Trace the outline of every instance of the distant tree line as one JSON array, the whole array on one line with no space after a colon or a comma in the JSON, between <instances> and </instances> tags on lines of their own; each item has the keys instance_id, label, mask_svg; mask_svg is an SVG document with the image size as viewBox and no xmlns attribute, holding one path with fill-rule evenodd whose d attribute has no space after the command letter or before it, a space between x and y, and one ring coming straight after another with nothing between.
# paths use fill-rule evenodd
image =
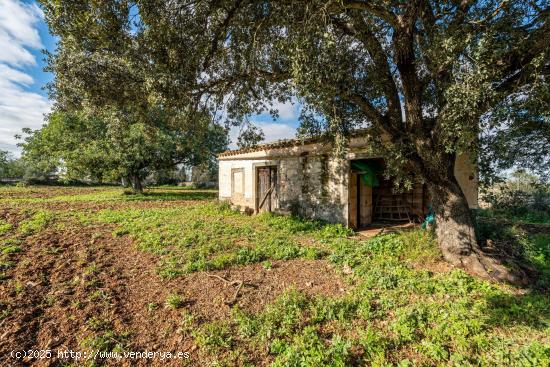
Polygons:
<instances>
[{"instance_id":1,"label":"distant tree line","mask_svg":"<svg viewBox=\"0 0 550 367\"><path fill-rule=\"evenodd\" d=\"M0 150L0 180L5 179L14 179L21 178L25 176L26 167L22 159L14 157L10 152L6 151Z\"/></svg>"}]
</instances>

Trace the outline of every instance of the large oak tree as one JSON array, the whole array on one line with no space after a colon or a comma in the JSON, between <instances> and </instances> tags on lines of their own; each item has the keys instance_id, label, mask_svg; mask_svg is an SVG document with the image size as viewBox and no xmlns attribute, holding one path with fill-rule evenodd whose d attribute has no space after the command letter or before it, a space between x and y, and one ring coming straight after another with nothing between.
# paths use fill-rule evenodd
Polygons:
<instances>
[{"instance_id":1,"label":"large oak tree","mask_svg":"<svg viewBox=\"0 0 550 367\"><path fill-rule=\"evenodd\" d=\"M381 150L398 182L407 164L411 164L416 175L424 180L431 194L436 215L436 232L444 257L453 264L485 277L514 281L514 275L482 252L476 242L473 219L464 195L453 174L456 155L466 153L476 159L479 135L521 122L521 118L535 122L530 132L548 125L549 11L546 1L492 0L403 1L333 0L185 0L175 1L148 0L124 1L42 0L50 28L61 40L57 52L50 56L50 66L57 76L53 88L60 103L72 103L84 94L95 104L127 103L144 94L171 106L198 106L225 110L232 122L246 121L243 117L270 108L270 101L299 98L304 107L302 132L335 136L336 146L345 146L346 135L356 126L370 125L375 136L385 135L388 139L379 141ZM528 118L534 114L545 118Z\"/></svg>"}]
</instances>

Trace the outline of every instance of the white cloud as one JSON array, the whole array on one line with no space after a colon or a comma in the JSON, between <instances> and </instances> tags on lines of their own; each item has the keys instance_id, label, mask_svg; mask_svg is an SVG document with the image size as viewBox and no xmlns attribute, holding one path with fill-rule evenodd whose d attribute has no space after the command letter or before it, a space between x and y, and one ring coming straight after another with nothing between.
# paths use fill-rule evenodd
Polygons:
<instances>
[{"instance_id":1,"label":"white cloud","mask_svg":"<svg viewBox=\"0 0 550 367\"><path fill-rule=\"evenodd\" d=\"M41 49L43 45L36 27L43 20L43 13L37 5L14 0L0 0L0 51L0 101L0 149L4 150L17 151L14 135L21 132L21 128L28 127L34 129L38 128L42 125L44 113L48 112L51 105L47 98L37 93L27 90L34 82L33 77L18 68L26 66L36 66L36 60L30 50Z\"/></svg>"},{"instance_id":2,"label":"white cloud","mask_svg":"<svg viewBox=\"0 0 550 367\"><path fill-rule=\"evenodd\" d=\"M0 85L10 83L16 83L22 85L30 85L34 83L33 78L29 75L25 73L15 69L11 68L4 64L0 64Z\"/></svg>"},{"instance_id":3,"label":"white cloud","mask_svg":"<svg viewBox=\"0 0 550 367\"><path fill-rule=\"evenodd\" d=\"M265 140L261 143L266 143L273 142L278 140L291 139L295 137L296 132L296 128L286 123L280 122L251 122L256 126L262 129L265 135ZM229 137L231 142L229 148L232 149L236 149L236 142L240 131L240 127L233 127L230 131Z\"/></svg>"},{"instance_id":4,"label":"white cloud","mask_svg":"<svg viewBox=\"0 0 550 367\"><path fill-rule=\"evenodd\" d=\"M290 125L285 123L269 122L255 122L254 124L263 130L265 137L265 142L271 142L279 140L287 139L291 139L295 137L296 132L296 128Z\"/></svg>"},{"instance_id":5,"label":"white cloud","mask_svg":"<svg viewBox=\"0 0 550 367\"><path fill-rule=\"evenodd\" d=\"M33 55L26 49L19 44L15 43L16 41L0 28L0 47L2 51L0 54L0 61L14 66L31 65L35 65L36 61ZM0 22L0 27L3 25Z\"/></svg>"},{"instance_id":6,"label":"white cloud","mask_svg":"<svg viewBox=\"0 0 550 367\"><path fill-rule=\"evenodd\" d=\"M0 60L14 66L29 65L33 65L37 62L32 55L26 48L39 49L43 47L36 25L40 22L43 17L43 13L37 5L25 3L21 1L7 0L0 0L0 48L2 51L0 54Z\"/></svg>"},{"instance_id":7,"label":"white cloud","mask_svg":"<svg viewBox=\"0 0 550 367\"><path fill-rule=\"evenodd\" d=\"M279 117L282 120L297 120L299 113L299 104L295 101L288 101L284 103L279 102L275 102L272 107L278 111Z\"/></svg>"}]
</instances>

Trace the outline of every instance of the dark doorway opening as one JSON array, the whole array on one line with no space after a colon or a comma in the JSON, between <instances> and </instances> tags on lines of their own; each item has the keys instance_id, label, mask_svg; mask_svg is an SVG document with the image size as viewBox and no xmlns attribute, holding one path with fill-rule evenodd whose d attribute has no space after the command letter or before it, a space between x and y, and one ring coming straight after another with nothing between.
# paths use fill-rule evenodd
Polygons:
<instances>
[{"instance_id":1,"label":"dark doorway opening","mask_svg":"<svg viewBox=\"0 0 550 367\"><path fill-rule=\"evenodd\" d=\"M422 183L414 183L412 188L403 192L395 192L393 180L384 178L385 161L380 158L350 161L351 165L349 181L348 218L348 224L351 228L358 229L376 226L382 223L402 223L415 221L424 212L424 192ZM374 173L375 178L371 177Z\"/></svg>"}]
</instances>

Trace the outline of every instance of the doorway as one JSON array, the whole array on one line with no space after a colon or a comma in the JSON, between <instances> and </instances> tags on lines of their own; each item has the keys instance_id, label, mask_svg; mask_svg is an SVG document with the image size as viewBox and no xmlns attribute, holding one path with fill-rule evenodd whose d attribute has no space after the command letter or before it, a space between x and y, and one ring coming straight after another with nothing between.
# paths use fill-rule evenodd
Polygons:
<instances>
[{"instance_id":1,"label":"doorway","mask_svg":"<svg viewBox=\"0 0 550 367\"><path fill-rule=\"evenodd\" d=\"M367 227L373 222L373 212L374 208L373 204L373 184L369 179L365 179L364 175L365 173L361 165L351 164L349 179L348 218L348 224L351 228L356 229Z\"/></svg>"},{"instance_id":2,"label":"doorway","mask_svg":"<svg viewBox=\"0 0 550 367\"><path fill-rule=\"evenodd\" d=\"M413 222L421 218L424 212L424 188L421 182L414 180L411 189L399 192L394 191L394 184L392 180L384 177L383 172L385 168L385 163L383 159L366 159L350 161L350 166L348 210L348 225L355 230L383 223L400 223Z\"/></svg>"},{"instance_id":3,"label":"doorway","mask_svg":"<svg viewBox=\"0 0 550 367\"><path fill-rule=\"evenodd\" d=\"M277 208L277 166L266 166L264 167L258 167L256 171L257 192L256 199L256 212L260 213L266 211L271 212Z\"/></svg>"}]
</instances>

